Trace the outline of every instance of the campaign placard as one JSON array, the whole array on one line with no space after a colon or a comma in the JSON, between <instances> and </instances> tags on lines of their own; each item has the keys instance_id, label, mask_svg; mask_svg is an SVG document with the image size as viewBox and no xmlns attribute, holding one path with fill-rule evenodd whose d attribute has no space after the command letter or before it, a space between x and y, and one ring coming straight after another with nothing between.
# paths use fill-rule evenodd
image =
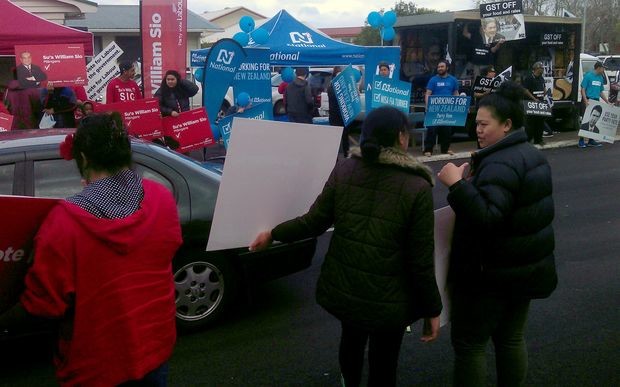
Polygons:
<instances>
[{"instance_id":1,"label":"campaign placard","mask_svg":"<svg viewBox=\"0 0 620 387\"><path fill-rule=\"evenodd\" d=\"M108 82L120 74L117 62L120 57L124 52L115 42L111 42L108 46L92 59L91 61L86 67L88 79L88 86L86 90L88 98L93 101L97 100L99 96L105 97L105 92Z\"/></svg>"},{"instance_id":2,"label":"campaign placard","mask_svg":"<svg viewBox=\"0 0 620 387\"><path fill-rule=\"evenodd\" d=\"M428 107L425 116L424 125L428 127L433 126L465 126L470 103L472 97L466 96L430 96L428 99Z\"/></svg>"},{"instance_id":3,"label":"campaign placard","mask_svg":"<svg viewBox=\"0 0 620 387\"><path fill-rule=\"evenodd\" d=\"M356 82L353 68L350 65L332 79L332 86L335 94L342 119L345 126L352 122L361 111L361 101Z\"/></svg>"},{"instance_id":4,"label":"campaign placard","mask_svg":"<svg viewBox=\"0 0 620 387\"><path fill-rule=\"evenodd\" d=\"M177 117L167 116L162 119L162 124L165 135L174 138L179 144L178 152L187 152L191 150L203 148L214 143L214 140L210 124L207 117L205 109L201 107L192 110L180 113Z\"/></svg>"},{"instance_id":5,"label":"campaign placard","mask_svg":"<svg viewBox=\"0 0 620 387\"><path fill-rule=\"evenodd\" d=\"M614 142L620 119L620 108L609 104L597 103L590 103L585 111L578 134L580 137L584 137L604 142L610 143Z\"/></svg>"},{"instance_id":6,"label":"campaign placard","mask_svg":"<svg viewBox=\"0 0 620 387\"><path fill-rule=\"evenodd\" d=\"M545 33L541 34L541 46L556 47L560 47L564 45L565 43L565 37L564 33Z\"/></svg>"},{"instance_id":7,"label":"campaign placard","mask_svg":"<svg viewBox=\"0 0 620 387\"><path fill-rule=\"evenodd\" d=\"M84 48L82 44L50 44L46 45L15 45L16 61L16 69L18 80L21 84L43 77L46 79L38 81L41 83L36 87L44 87L42 82L46 81L56 87L73 86L85 86L87 82L86 65L84 53Z\"/></svg>"},{"instance_id":8,"label":"campaign placard","mask_svg":"<svg viewBox=\"0 0 620 387\"><path fill-rule=\"evenodd\" d=\"M0 112L0 132L9 131L12 129L13 116L9 114L3 113Z\"/></svg>"},{"instance_id":9,"label":"campaign placard","mask_svg":"<svg viewBox=\"0 0 620 387\"><path fill-rule=\"evenodd\" d=\"M272 103L264 103L246 108L243 112L239 112L226 116L219 120L218 125L225 147L228 148L230 138L233 125L234 118L243 118L255 120L271 120L270 116L272 116Z\"/></svg>"},{"instance_id":10,"label":"campaign placard","mask_svg":"<svg viewBox=\"0 0 620 387\"><path fill-rule=\"evenodd\" d=\"M387 105L394 107L402 111L406 114L409 114L409 110L411 90L411 83L380 76L375 76L373 79L373 83L371 99L371 107L375 108Z\"/></svg>"},{"instance_id":11,"label":"campaign placard","mask_svg":"<svg viewBox=\"0 0 620 387\"><path fill-rule=\"evenodd\" d=\"M527 100L523 101L523 105L526 116L537 116L552 117L552 110L551 106L547 103L543 101L537 101Z\"/></svg>"},{"instance_id":12,"label":"campaign placard","mask_svg":"<svg viewBox=\"0 0 620 387\"><path fill-rule=\"evenodd\" d=\"M29 259L33 245L33 239L40 225L51 209L58 203L59 199L54 199L12 196L0 195L0 212L7 221L0 223L0 314L16 303L23 289L24 277L29 266Z\"/></svg>"},{"instance_id":13,"label":"campaign placard","mask_svg":"<svg viewBox=\"0 0 620 387\"><path fill-rule=\"evenodd\" d=\"M474 81L473 92L476 93L487 93L497 89L503 80L498 77L491 78L487 77L477 76Z\"/></svg>"},{"instance_id":14,"label":"campaign placard","mask_svg":"<svg viewBox=\"0 0 620 387\"><path fill-rule=\"evenodd\" d=\"M116 111L121 113L127 130L130 135L147 140L162 137L164 134L162 126L162 121L159 106L159 100L152 98L150 99L143 99L132 101L127 101L109 104L96 104L94 108L96 112Z\"/></svg>"},{"instance_id":15,"label":"campaign placard","mask_svg":"<svg viewBox=\"0 0 620 387\"><path fill-rule=\"evenodd\" d=\"M522 0L511 0L480 5L480 16L483 20L481 22L482 24L483 34L490 38L494 42L503 39L507 41L512 40L525 39L526 35L523 11Z\"/></svg>"},{"instance_id":16,"label":"campaign placard","mask_svg":"<svg viewBox=\"0 0 620 387\"><path fill-rule=\"evenodd\" d=\"M269 49L253 48L246 48L245 50L247 55L245 59L239 66L233 80L233 89L235 101L240 93L245 92L250 95L250 103L254 106L264 103L272 103L271 70L269 62ZM264 119L272 119L273 114L269 114L271 115Z\"/></svg>"},{"instance_id":17,"label":"campaign placard","mask_svg":"<svg viewBox=\"0 0 620 387\"><path fill-rule=\"evenodd\" d=\"M372 94L374 77L379 76L379 64L383 63L387 63L390 69L388 76L390 79L396 77L397 79L400 72L400 59L401 55L399 46L387 46L385 47L367 47L365 56L364 65L365 70L364 75L365 102L366 114L367 114L373 109L372 100L373 102Z\"/></svg>"}]
</instances>

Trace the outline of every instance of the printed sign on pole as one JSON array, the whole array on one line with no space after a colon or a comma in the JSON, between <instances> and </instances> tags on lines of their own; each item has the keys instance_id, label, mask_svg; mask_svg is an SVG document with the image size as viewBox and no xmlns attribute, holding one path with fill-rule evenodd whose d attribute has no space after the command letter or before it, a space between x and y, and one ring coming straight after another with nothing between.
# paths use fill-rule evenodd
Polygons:
<instances>
[{"instance_id":1,"label":"printed sign on pole","mask_svg":"<svg viewBox=\"0 0 620 387\"><path fill-rule=\"evenodd\" d=\"M356 84L354 71L352 67L348 66L340 73L332 79L332 85L338 104L343 122L345 126L352 122L362 109L360 96Z\"/></svg>"},{"instance_id":2,"label":"printed sign on pole","mask_svg":"<svg viewBox=\"0 0 620 387\"><path fill-rule=\"evenodd\" d=\"M272 103L263 103L246 109L242 112L240 112L226 116L220 119L219 126L225 147L228 148L228 146L232 130L234 118L245 118L255 120L272 120Z\"/></svg>"},{"instance_id":3,"label":"printed sign on pole","mask_svg":"<svg viewBox=\"0 0 620 387\"><path fill-rule=\"evenodd\" d=\"M391 79L380 76L376 76L373 78L372 97L372 102L371 106L373 109L382 106L387 105L392 106L402 111L406 114L409 114L409 110L411 89L411 83L401 81L397 79Z\"/></svg>"},{"instance_id":4,"label":"printed sign on pole","mask_svg":"<svg viewBox=\"0 0 620 387\"><path fill-rule=\"evenodd\" d=\"M187 0L141 0L140 4L141 8L141 26L143 67L142 72L145 98L152 97L154 93L160 86L166 71L172 69L184 74L186 69L187 23Z\"/></svg>"},{"instance_id":5,"label":"printed sign on pole","mask_svg":"<svg viewBox=\"0 0 620 387\"><path fill-rule=\"evenodd\" d=\"M148 99L141 99L133 101L127 101L109 104L96 104L94 108L96 112L100 112L115 111L121 113L126 128L129 134L142 139L149 140L163 136L162 121L159 106L159 100L152 98Z\"/></svg>"},{"instance_id":6,"label":"printed sign on pole","mask_svg":"<svg viewBox=\"0 0 620 387\"><path fill-rule=\"evenodd\" d=\"M505 41L524 39L526 38L525 24L524 20L522 0L511 0L492 3L480 4L480 14L483 33L483 40L487 43L493 43L502 40L507 40Z\"/></svg>"},{"instance_id":7,"label":"printed sign on pole","mask_svg":"<svg viewBox=\"0 0 620 387\"><path fill-rule=\"evenodd\" d=\"M588 105L583 117L578 135L584 137L604 142L613 143L615 140L616 133L620 122L620 108L609 104L603 104L596 102Z\"/></svg>"},{"instance_id":8,"label":"printed sign on pole","mask_svg":"<svg viewBox=\"0 0 620 387\"><path fill-rule=\"evenodd\" d=\"M433 126L465 126L470 103L471 97L467 96L431 96L428 99L428 109L425 115L424 125L428 127Z\"/></svg>"},{"instance_id":9,"label":"printed sign on pole","mask_svg":"<svg viewBox=\"0 0 620 387\"><path fill-rule=\"evenodd\" d=\"M552 110L548 103L541 101L534 101L530 100L528 101L523 101L524 111L527 116L537 116L552 117Z\"/></svg>"},{"instance_id":10,"label":"printed sign on pole","mask_svg":"<svg viewBox=\"0 0 620 387\"><path fill-rule=\"evenodd\" d=\"M162 125L164 130L164 134L171 137L179 143L179 147L176 151L183 152L187 152L194 149L200 149L205 147L214 143L211 127L204 108L200 107L192 110L180 113L177 117L168 116L162 118Z\"/></svg>"},{"instance_id":11,"label":"printed sign on pole","mask_svg":"<svg viewBox=\"0 0 620 387\"><path fill-rule=\"evenodd\" d=\"M267 103L271 104L272 100L271 73L269 61L269 55L270 51L268 49L252 48L246 48L245 51L247 55L244 61L240 64L237 72L234 77L233 84L233 91L235 100L240 93L245 92L249 94L251 105L255 106L263 103ZM265 119L272 119L272 113L271 115Z\"/></svg>"},{"instance_id":12,"label":"printed sign on pole","mask_svg":"<svg viewBox=\"0 0 620 387\"><path fill-rule=\"evenodd\" d=\"M499 87L503 80L497 77L493 78L478 76L475 79L473 89L473 93L486 93L491 92Z\"/></svg>"},{"instance_id":13,"label":"printed sign on pole","mask_svg":"<svg viewBox=\"0 0 620 387\"><path fill-rule=\"evenodd\" d=\"M86 67L88 79L88 86L86 90L88 98L93 101L97 100L99 96L105 97L105 92L108 82L120 74L117 62L120 57L124 52L115 42L111 42L107 47L91 60L91 61Z\"/></svg>"},{"instance_id":14,"label":"printed sign on pole","mask_svg":"<svg viewBox=\"0 0 620 387\"><path fill-rule=\"evenodd\" d=\"M12 115L0 112L0 132L6 131L10 131L12 128L13 117Z\"/></svg>"},{"instance_id":15,"label":"printed sign on pole","mask_svg":"<svg viewBox=\"0 0 620 387\"><path fill-rule=\"evenodd\" d=\"M73 86L85 86L87 83L86 66L84 54L84 47L80 44L50 44L46 45L15 45L17 78L23 88L31 82L38 82L38 84L25 87L43 87L42 82L46 81L56 87Z\"/></svg>"}]
</instances>

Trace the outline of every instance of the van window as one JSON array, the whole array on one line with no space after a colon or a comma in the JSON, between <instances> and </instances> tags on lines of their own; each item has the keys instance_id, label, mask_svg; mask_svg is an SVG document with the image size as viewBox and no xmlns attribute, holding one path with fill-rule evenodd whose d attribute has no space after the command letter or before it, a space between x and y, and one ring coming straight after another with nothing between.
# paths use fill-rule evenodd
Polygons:
<instances>
[{"instance_id":1,"label":"van window","mask_svg":"<svg viewBox=\"0 0 620 387\"><path fill-rule=\"evenodd\" d=\"M0 165L0 194L5 195L13 195L13 184L14 178L15 164L11 163L12 164Z\"/></svg>"}]
</instances>

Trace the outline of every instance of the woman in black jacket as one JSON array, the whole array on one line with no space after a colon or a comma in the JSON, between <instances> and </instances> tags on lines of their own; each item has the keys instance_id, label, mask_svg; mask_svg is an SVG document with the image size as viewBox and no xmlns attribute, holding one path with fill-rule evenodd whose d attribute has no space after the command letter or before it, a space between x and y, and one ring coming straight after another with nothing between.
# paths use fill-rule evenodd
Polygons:
<instances>
[{"instance_id":1,"label":"woman in black jacket","mask_svg":"<svg viewBox=\"0 0 620 387\"><path fill-rule=\"evenodd\" d=\"M287 242L320 235L333 225L334 230L317 285L317 302L341 321L342 329L339 357L341 371L346 386L358 386L361 382L365 346L369 341L369 386L395 386L399 351L405 328L417 319L425 318L425 326L422 341L432 341L438 336L439 317L442 307L434 272L434 226L432 191L433 180L429 169L406 152L409 140L407 117L395 108L382 107L372 111L366 118L362 131L361 152L354 150L351 158L342 160L337 163L322 191L306 214L278 225L270 231L262 232L250 246L251 250L265 248L274 240Z\"/></svg>"},{"instance_id":2,"label":"woman in black jacket","mask_svg":"<svg viewBox=\"0 0 620 387\"><path fill-rule=\"evenodd\" d=\"M163 116L171 116L175 117L179 115L179 113L190 110L190 103L189 98L193 97L197 93L199 89L197 85L185 79L182 79L179 73L174 70L168 70L165 75L160 87L155 93L154 96L159 100L160 110Z\"/></svg>"},{"instance_id":3,"label":"woman in black jacket","mask_svg":"<svg viewBox=\"0 0 620 387\"><path fill-rule=\"evenodd\" d=\"M458 167L451 163L444 166L438 175L439 180L449 187L448 202L456 214L449 279L452 285L451 334L455 357L454 386L486 386L486 349L489 339L494 340L498 386L520 386L524 384L527 371L527 354L524 331L531 299L548 297L557 285L554 255L554 235L552 224L554 214L551 169L544 155L527 141L527 136L523 128L523 88L512 82L504 82L497 91L482 98L480 102L476 120L478 138L481 149L472 154L470 174L464 178L468 163Z\"/></svg>"}]
</instances>

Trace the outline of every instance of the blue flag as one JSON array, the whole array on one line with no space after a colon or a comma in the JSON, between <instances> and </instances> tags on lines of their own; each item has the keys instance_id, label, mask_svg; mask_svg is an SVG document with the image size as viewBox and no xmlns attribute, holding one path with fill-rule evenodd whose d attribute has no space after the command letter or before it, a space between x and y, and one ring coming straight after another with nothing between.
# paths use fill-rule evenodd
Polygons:
<instances>
[{"instance_id":1,"label":"blue flag","mask_svg":"<svg viewBox=\"0 0 620 387\"><path fill-rule=\"evenodd\" d=\"M246 54L244 49L239 43L232 39L221 39L214 44L209 51L203 72L204 76L203 104L206 109L208 118L212 124L218 121L218 115L223 100L229 87L232 85L235 74L238 70L240 64L245 60ZM213 130L214 140L218 140L220 136L217 130Z\"/></svg>"}]
</instances>

